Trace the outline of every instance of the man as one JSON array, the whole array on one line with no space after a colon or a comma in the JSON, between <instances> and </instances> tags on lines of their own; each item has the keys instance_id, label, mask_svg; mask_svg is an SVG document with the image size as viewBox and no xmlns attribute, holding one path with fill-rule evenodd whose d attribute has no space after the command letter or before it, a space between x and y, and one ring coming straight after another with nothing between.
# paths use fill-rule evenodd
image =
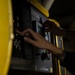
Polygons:
<instances>
[{"instance_id":1,"label":"man","mask_svg":"<svg viewBox=\"0 0 75 75\"><path fill-rule=\"evenodd\" d=\"M46 40L43 38L45 37L43 37L38 33L37 33L30 29L28 29L24 30L23 32L21 32L17 30L16 30L18 34L21 34L19 35L24 36L24 40L29 43L39 48L46 49L55 55L60 61L62 66L66 67L71 73L75 75L75 68L74 70L75 66L75 60L74 56L75 58L75 53L73 52L67 52L65 49L64 51L52 44ZM49 32L47 31L49 31L54 34L57 35L63 36L64 37L68 39L73 41L74 43L75 41L75 31L65 30L59 27L55 24L52 22L48 20L43 23L43 24L45 27L45 31ZM31 39L32 36L33 39Z\"/></svg>"}]
</instances>

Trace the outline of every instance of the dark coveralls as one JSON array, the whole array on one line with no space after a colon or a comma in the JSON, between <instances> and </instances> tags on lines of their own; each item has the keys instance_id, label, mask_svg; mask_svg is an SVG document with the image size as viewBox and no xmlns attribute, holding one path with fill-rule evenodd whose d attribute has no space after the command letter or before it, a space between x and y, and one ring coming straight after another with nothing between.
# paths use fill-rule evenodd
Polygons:
<instances>
[{"instance_id":1,"label":"dark coveralls","mask_svg":"<svg viewBox=\"0 0 75 75\"><path fill-rule=\"evenodd\" d=\"M75 75L75 52L70 52L64 51L66 52L65 57L63 62L61 61L60 60L61 66L63 66L70 72L74 75Z\"/></svg>"}]
</instances>

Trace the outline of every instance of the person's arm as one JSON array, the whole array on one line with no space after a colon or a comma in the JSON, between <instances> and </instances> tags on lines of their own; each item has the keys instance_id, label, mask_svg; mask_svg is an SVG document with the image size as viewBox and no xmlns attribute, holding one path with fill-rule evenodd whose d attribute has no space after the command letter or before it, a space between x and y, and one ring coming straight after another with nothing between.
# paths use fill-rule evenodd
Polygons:
<instances>
[{"instance_id":1,"label":"person's arm","mask_svg":"<svg viewBox=\"0 0 75 75\"><path fill-rule=\"evenodd\" d=\"M63 29L55 24L55 23L48 20L44 22L43 25L45 26L45 30L46 32L50 32L56 35L65 37L66 38L74 42L75 42L75 31L70 30L66 29L68 30Z\"/></svg>"},{"instance_id":2,"label":"person's arm","mask_svg":"<svg viewBox=\"0 0 75 75\"><path fill-rule=\"evenodd\" d=\"M46 41L44 37L42 37L41 35L33 31L33 30L29 29L24 30L23 32L20 32L20 31L16 30L17 33L24 37L24 39L27 42L39 48L45 49L51 52L52 53L61 61L61 64L67 68L69 71L71 71L72 73L75 72L74 70L75 66L74 65L75 64L75 60L74 60L75 59L74 57L75 57L75 54L74 53L65 53L63 50L60 49L61 49L50 43L50 42L47 41L47 40ZM31 38L31 37L33 37ZM34 38L32 39L32 38ZM71 65L73 65L71 66ZM73 69L73 70L72 70ZM74 75L75 75L75 74Z\"/></svg>"},{"instance_id":3,"label":"person's arm","mask_svg":"<svg viewBox=\"0 0 75 75\"><path fill-rule=\"evenodd\" d=\"M75 31L71 31L71 30L65 30L64 28L63 30L59 30L58 32L57 30L53 30L52 33L54 33L55 35L58 35L58 36L63 36L64 38L67 38L69 40L73 41L73 42L75 42ZM47 30L46 30L47 31ZM48 30L49 31L49 30ZM51 32L51 31L50 31Z\"/></svg>"},{"instance_id":4,"label":"person's arm","mask_svg":"<svg viewBox=\"0 0 75 75\"><path fill-rule=\"evenodd\" d=\"M39 34L30 29L28 29L24 30L23 32L21 32L17 30L17 33L21 35L22 36L24 36L24 40L29 43L39 48L46 49L55 55L58 59L62 61L63 59L64 61L64 56L65 56L63 51L59 48L52 44L46 40L45 39L44 37L43 37ZM32 37L34 39L29 38Z\"/></svg>"}]
</instances>

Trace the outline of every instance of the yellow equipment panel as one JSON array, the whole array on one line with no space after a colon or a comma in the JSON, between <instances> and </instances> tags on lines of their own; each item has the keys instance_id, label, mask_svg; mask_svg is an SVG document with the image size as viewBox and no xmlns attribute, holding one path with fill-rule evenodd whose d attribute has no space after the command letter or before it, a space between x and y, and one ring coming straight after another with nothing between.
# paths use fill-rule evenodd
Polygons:
<instances>
[{"instance_id":1,"label":"yellow equipment panel","mask_svg":"<svg viewBox=\"0 0 75 75\"><path fill-rule=\"evenodd\" d=\"M47 17L49 17L49 13L47 9L46 9L39 3L35 0L30 0L30 3L43 14Z\"/></svg>"},{"instance_id":2,"label":"yellow equipment panel","mask_svg":"<svg viewBox=\"0 0 75 75\"><path fill-rule=\"evenodd\" d=\"M13 34L13 30L12 27L13 29L12 22L12 15L11 6L11 2L10 1L12 0L0 0L0 75L7 75L8 70L10 63L11 54L12 50L12 44Z\"/></svg>"}]
</instances>

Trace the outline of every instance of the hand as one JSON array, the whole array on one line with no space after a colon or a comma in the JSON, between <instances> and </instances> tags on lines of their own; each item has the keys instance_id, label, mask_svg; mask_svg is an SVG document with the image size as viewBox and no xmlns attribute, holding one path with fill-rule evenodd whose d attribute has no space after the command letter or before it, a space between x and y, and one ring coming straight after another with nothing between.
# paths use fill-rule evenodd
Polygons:
<instances>
[{"instance_id":1,"label":"hand","mask_svg":"<svg viewBox=\"0 0 75 75\"><path fill-rule=\"evenodd\" d=\"M45 40L44 37L43 37L38 33L37 33L30 29L28 29L24 30L23 32L21 32L17 30L15 31L22 36L24 36L24 40L29 43L39 48L45 49L47 44L48 44L48 41ZM29 38L32 37L34 39Z\"/></svg>"}]
</instances>

